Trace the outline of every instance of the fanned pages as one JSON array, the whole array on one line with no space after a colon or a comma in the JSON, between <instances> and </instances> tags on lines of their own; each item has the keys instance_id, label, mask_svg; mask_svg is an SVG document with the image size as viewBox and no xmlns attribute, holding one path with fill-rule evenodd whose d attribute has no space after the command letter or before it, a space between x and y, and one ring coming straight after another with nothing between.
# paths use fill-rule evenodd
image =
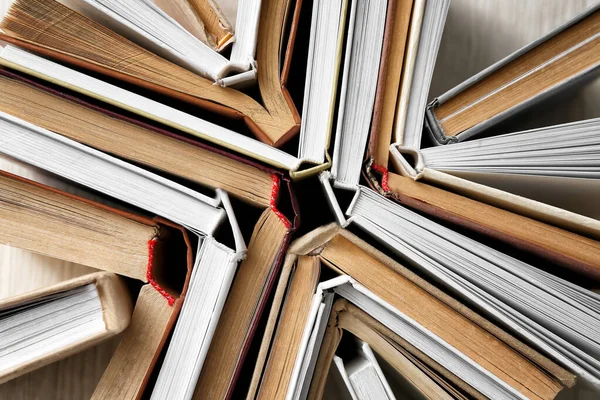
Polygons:
<instances>
[{"instance_id":1,"label":"fanned pages","mask_svg":"<svg viewBox=\"0 0 600 400\"><path fill-rule=\"evenodd\" d=\"M63 282L53 286L0 301L0 382L4 382L80 351L121 332L129 325L132 308L131 298L123 281L114 274L106 272L98 272Z\"/></svg>"},{"instance_id":2,"label":"fanned pages","mask_svg":"<svg viewBox=\"0 0 600 400\"><path fill-rule=\"evenodd\" d=\"M131 0L125 3L117 0L62 0L69 8L84 15L156 54L211 80L217 82L228 73L231 67L227 59L196 38L170 17L151 1L139 0Z\"/></svg>"},{"instance_id":3,"label":"fanned pages","mask_svg":"<svg viewBox=\"0 0 600 400\"><path fill-rule=\"evenodd\" d=\"M321 1L317 0L313 5L311 25L311 30L303 107L303 122L301 129L300 158L316 163L323 163L325 158L323 150L327 148L333 121L339 70L344 38L346 15L349 3L347 0Z\"/></svg>"},{"instance_id":4,"label":"fanned pages","mask_svg":"<svg viewBox=\"0 0 600 400\"><path fill-rule=\"evenodd\" d=\"M283 23L282 19L286 8L282 1L277 1L277 7L270 7L269 12L264 11L262 28L259 33L264 41L277 40L277 47L261 41L257 49L257 60L261 67L257 71L259 88L264 105L236 90L220 87L213 82L165 60L120 36L114 32L53 0L15 0L1 24L2 39L33 51L56 58L64 62L107 75L233 118L242 118L257 137L268 144L280 145L299 131L299 118L286 90L281 84L279 69L279 39L282 35Z\"/></svg>"},{"instance_id":5,"label":"fanned pages","mask_svg":"<svg viewBox=\"0 0 600 400\"><path fill-rule=\"evenodd\" d=\"M24 66L23 70L29 73L49 81L80 92L143 116L193 135L227 147L272 165L290 170L296 170L301 162L296 157L228 129L206 121L168 106L71 69L13 46L9 45L4 48L0 54L0 63L4 62L13 66Z\"/></svg>"},{"instance_id":6,"label":"fanned pages","mask_svg":"<svg viewBox=\"0 0 600 400\"><path fill-rule=\"evenodd\" d=\"M600 387L600 366L597 339L600 330L599 297L594 293L486 246L414 213L366 188L361 187L347 213L352 216L352 221L398 253L410 260L412 265L416 266L439 282L460 293L482 309L570 369L595 387ZM599 259L591 254L598 250L591 247L587 249L592 258Z\"/></svg>"},{"instance_id":7,"label":"fanned pages","mask_svg":"<svg viewBox=\"0 0 600 400\"><path fill-rule=\"evenodd\" d=\"M218 201L135 166L9 115L1 112L0 117L3 145L1 152L20 160L44 169L152 212L178 223L183 224L198 232L212 234L225 216L224 210L217 207ZM174 202L178 207L173 208Z\"/></svg>"},{"instance_id":8,"label":"fanned pages","mask_svg":"<svg viewBox=\"0 0 600 400\"><path fill-rule=\"evenodd\" d=\"M600 120L595 119L513 133L488 138L476 139L451 145L422 149L424 167L430 168L482 183L551 204L588 217L600 219L600 214L594 200L599 198L600 194L598 180L600 176L600 141L597 134ZM555 192L561 187L566 196L560 196Z\"/></svg>"}]
</instances>

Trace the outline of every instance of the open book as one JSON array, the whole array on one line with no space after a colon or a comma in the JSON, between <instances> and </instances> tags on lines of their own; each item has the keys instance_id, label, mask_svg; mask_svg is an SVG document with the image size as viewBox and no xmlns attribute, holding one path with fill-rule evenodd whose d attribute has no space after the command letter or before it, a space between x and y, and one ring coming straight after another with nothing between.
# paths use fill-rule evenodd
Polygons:
<instances>
[{"instance_id":1,"label":"open book","mask_svg":"<svg viewBox=\"0 0 600 400\"><path fill-rule=\"evenodd\" d=\"M48 204L50 199L58 203L65 202L71 206L64 208L51 208L48 213L39 215L32 208L9 214L5 218L17 218L15 228L2 234L16 236L25 248L43 253L58 252L58 256L72 257L69 247L79 248L82 244L76 237L88 238L96 247L104 245L106 254L100 253L95 257L113 257L117 254L110 251L112 245L130 243L140 255L132 266L120 260L106 266L93 264L85 257L81 260L86 265L109 269L151 283L140 294L146 301L138 301L129 340L123 341L112 361L117 367L108 369L103 380L97 389L97 393L114 390L124 385L114 385L114 380L127 381L127 389L134 394L142 391L159 353L180 309L182 313L169 348L173 352L185 352L187 358L170 361L168 354L161 368L184 368L181 363L191 366L187 374L179 374L174 377L188 383L198 375L239 262L246 251L228 195L219 189L216 200L207 197L157 175L38 127L10 117L4 120L5 145L2 150L9 155L131 204L182 223L198 235L196 255L184 249L193 245L186 239L184 247L175 248L179 255L173 256L166 253L154 222L95 205L81 205L82 201L51 189L30 183L24 185L21 198L31 198L24 193L35 191L37 197L49 198L41 203ZM69 228L69 221L83 218L87 213L76 213L77 207L87 207L89 212L112 214L115 224L133 220L130 224L139 230L137 237L124 230L113 230L123 233L121 240L103 243L102 238L95 238L92 226L82 233ZM176 278L175 270L159 269L154 273L154 262L164 266L179 259L191 274L178 281L179 289L169 291L158 284L154 274L169 282ZM221 244L212 236L227 213L236 249L231 249ZM197 346L193 352L179 332L189 329L205 333L203 341L193 340ZM41 240L32 240L32 236L39 232L40 226L59 233L48 235L47 239L59 244L48 249ZM131 347L138 348L137 368L131 368L128 375L118 371L131 354ZM64 209L65 214L58 225L55 214ZM190 296L190 300L183 303L182 291ZM162 306L152 305L158 299ZM163 230L162 234L168 236L169 230Z\"/></svg>"},{"instance_id":2,"label":"open book","mask_svg":"<svg viewBox=\"0 0 600 400\"><path fill-rule=\"evenodd\" d=\"M265 337L261 351L265 358L265 365L257 364L249 398L290 399L319 398L323 390L333 354L341 337L341 329L350 330L354 335L380 349L385 349L385 341L411 360L421 372L418 376L425 380L420 387L426 392L427 380L433 380L442 392L449 388L475 398L553 398L563 386L573 386L573 375L483 317L477 314L411 271L387 257L352 234L332 224L321 228L298 240L291 246L280 282L267 330L273 333L273 338ZM346 322L345 309L359 309L370 329ZM381 353L388 361L400 365L394 355ZM336 298L347 299L343 306L337 306ZM428 393L436 393L432 387Z\"/></svg>"},{"instance_id":3,"label":"open book","mask_svg":"<svg viewBox=\"0 0 600 400\"><path fill-rule=\"evenodd\" d=\"M214 148L189 140L174 132L125 116L19 74L3 70L0 84L4 94L1 109L28 122L52 131L86 145L167 173L178 175L204 187L225 189L234 197L259 210L254 231L248 246L247 257L240 265L237 278L233 280L228 301L224 304L222 322L215 329L218 340L206 355L212 365L221 364L221 372L215 375L211 368L201 375L201 385L220 392L233 388L279 269L282 257L297 221L292 215L289 220L277 209L281 192L285 200L289 196L292 208L296 207L289 181L281 173ZM124 386L117 383L128 378L119 374L107 373L98 390L99 395L125 396L123 392L112 392ZM146 278L147 243L141 241L140 271L127 275L142 280ZM136 327L146 329L143 318L148 318L153 303L149 303L134 320ZM121 358L117 358L110 369L117 371L127 359L125 347ZM197 200L204 199L215 205L214 199L191 190ZM133 395L136 379L131 378L126 386ZM152 193L146 192L147 202L157 208ZM78 148L100 154L87 147L68 141ZM139 200L141 194L128 188L128 192ZM161 177L150 173L157 184L165 180ZM115 167L113 179L121 174L120 167ZM114 161L114 157L102 155L110 163ZM134 342L127 345L136 348L142 343ZM27 107L15 107L23 101L27 102ZM171 198L161 203L172 204L175 199ZM106 265L96 263L96 267L106 269ZM199 202L198 212L206 205ZM83 164L89 155L81 155ZM130 183L137 180L129 174ZM229 329L234 326L235 336ZM214 210L221 214L224 210Z\"/></svg>"},{"instance_id":4,"label":"open book","mask_svg":"<svg viewBox=\"0 0 600 400\"><path fill-rule=\"evenodd\" d=\"M406 205L480 231L486 231L500 240L525 243L526 248L544 256L565 235L577 234L584 237L576 241L599 240L600 232L597 209L592 203L599 196L597 180L597 140L594 134L596 123L595 119L493 136L477 136L488 128L562 89L591 76L600 63L591 52L598 35L598 7L594 6L572 20L493 65L437 99L429 105L426 114L419 112L418 122L403 130L397 123L394 137L373 130L367 151L368 160L365 169L370 183L382 193ZM587 268L580 262L583 255L580 247L576 253L566 249L558 253L577 260L564 262L581 271ZM523 229L556 231L549 236L537 234L535 238L520 235L509 227L518 225ZM406 100L400 91L398 105ZM425 103L421 100L417 106L423 107Z\"/></svg>"},{"instance_id":5,"label":"open book","mask_svg":"<svg viewBox=\"0 0 600 400\"><path fill-rule=\"evenodd\" d=\"M321 171L330 166L330 158L327 152L331 131L358 130L365 136L369 128L375 100L380 65L387 62L382 53L386 28L391 20L389 10L394 8L395 1L381 1L370 3L340 1L315 3L312 10L305 89L304 116L306 122L300 130L298 114L285 86L290 67L291 54L298 22L301 2L297 2L290 31L288 49L282 70L279 63L283 45L284 18L290 5L284 0L272 0L263 4L257 51L259 91L263 104L240 92L208 84L198 76L179 69L151 53L128 42L103 26L52 0L24 0L14 4L2 23L3 39L19 48L9 45L2 50L0 62L7 67L18 70L118 107L288 171L295 178ZM122 80L185 101L231 118L242 118L253 133L267 145L207 121L44 58L40 55L74 66ZM83 40L89 40L89 47L98 42L106 43L106 48L123 49L123 55L114 56L105 50L94 55L73 48L72 44ZM299 131L300 136L297 154L293 155L270 147L281 145ZM45 26L43 36L29 30L29 20ZM361 96L356 87L368 88L368 96ZM66 39L60 43L53 40L56 35ZM48 10L43 15L33 9Z\"/></svg>"},{"instance_id":6,"label":"open book","mask_svg":"<svg viewBox=\"0 0 600 400\"><path fill-rule=\"evenodd\" d=\"M247 30L234 45L231 62L209 48L188 33L150 1L136 1L130 4L117 1L74 1L77 9L103 22L99 23L54 0L18 0L12 4L0 27L3 40L62 62L164 95L225 117L243 120L251 131L261 140L271 145L281 145L297 133L299 128L299 115L285 87L288 72L281 72L280 57L285 56L284 64L289 66L296 28L290 30L290 35L285 36L288 12L292 5L286 0L270 0L263 2L241 1L254 15L238 14L248 28L238 27ZM256 74L262 103L242 92L215 84L215 79L219 82L230 80L236 81ZM161 57L151 51L171 54L182 63L193 64L210 62L212 66L206 78ZM143 20L144 13L139 12L140 7L181 34L173 36L159 30L160 24ZM230 78L222 77L227 69L249 68L252 64L252 70ZM142 42L142 47L103 25L104 24ZM292 28L298 23L300 9L293 8ZM128 19L118 16L109 6L128 13ZM174 41L168 45L160 42L154 34ZM190 41L197 43L190 49L178 49ZM152 33L142 31L131 22L134 20ZM255 46L258 69L254 67ZM286 51L285 40L289 42L290 51ZM259 18L261 28L256 31Z\"/></svg>"},{"instance_id":7,"label":"open book","mask_svg":"<svg viewBox=\"0 0 600 400\"><path fill-rule=\"evenodd\" d=\"M126 4L116 0L63 0L62 4L98 22L147 49L206 78L226 85L228 80L238 82L255 79L255 63L254 58L261 2L252 0L242 0L239 5L239 19L236 23L236 39L233 44L231 58L227 59L204 42L198 39L152 1L132 0ZM209 4L205 1L196 1L192 3L194 12L204 17L212 31L216 33L216 27L224 25L225 30L229 30L226 24L218 23L224 18L217 13L218 8ZM221 48L233 37L222 32L219 41L213 47ZM227 78L231 75L247 72L243 77Z\"/></svg>"}]
</instances>

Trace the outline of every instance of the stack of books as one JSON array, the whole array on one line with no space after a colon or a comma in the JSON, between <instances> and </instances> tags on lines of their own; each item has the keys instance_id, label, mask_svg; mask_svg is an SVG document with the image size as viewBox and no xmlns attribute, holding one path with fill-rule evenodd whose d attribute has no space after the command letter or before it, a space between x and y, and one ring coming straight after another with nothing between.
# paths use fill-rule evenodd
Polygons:
<instances>
[{"instance_id":1,"label":"stack of books","mask_svg":"<svg viewBox=\"0 0 600 400\"><path fill-rule=\"evenodd\" d=\"M91 386L77 395L94 399L424 399L548 399L575 393L600 398L600 295L596 293L600 272L600 118L526 130L512 128L530 107L574 85L585 85L600 68L600 3L442 95L429 90L451 0L241 0L225 13L214 0L13 0L0 23L0 142L0 242L3 251L16 248L35 264L54 259L82 266L75 278L40 282L35 290L0 299L0 384L14 379L111 339L119 343L98 377L77 371ZM3 277L21 266L8 257L0 270ZM59 384L44 397L71 398Z\"/></svg>"}]
</instances>

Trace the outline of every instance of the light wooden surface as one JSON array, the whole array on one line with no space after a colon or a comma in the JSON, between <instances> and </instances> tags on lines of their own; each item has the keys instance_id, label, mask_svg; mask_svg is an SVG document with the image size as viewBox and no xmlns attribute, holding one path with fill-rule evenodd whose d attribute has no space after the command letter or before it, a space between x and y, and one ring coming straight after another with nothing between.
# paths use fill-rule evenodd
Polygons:
<instances>
[{"instance_id":1,"label":"light wooden surface","mask_svg":"<svg viewBox=\"0 0 600 400\"><path fill-rule=\"evenodd\" d=\"M451 6L431 89L431 96L439 95L484 68L545 33L596 2L592 0L453 0ZM88 399L118 343L116 339L80 354L46 367L0 386L0 399L44 399ZM0 299L86 273L92 269L0 246ZM600 84L595 82L562 98L553 108L546 111L537 110L523 117L523 124L548 124L600 115L600 109L597 105L600 92ZM0 168L6 169L45 181L44 175L0 158ZM598 399L600 395L583 391L562 394L561 399ZM216 0L221 4L226 15L231 17L233 24L235 17L235 0ZM0 0L0 11L5 9L11 0Z\"/></svg>"}]
</instances>

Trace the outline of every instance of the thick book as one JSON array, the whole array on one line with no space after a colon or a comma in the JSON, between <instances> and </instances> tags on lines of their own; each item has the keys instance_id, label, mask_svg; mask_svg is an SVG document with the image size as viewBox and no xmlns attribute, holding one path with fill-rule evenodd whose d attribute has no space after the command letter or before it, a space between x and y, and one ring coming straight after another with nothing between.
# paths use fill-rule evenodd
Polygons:
<instances>
[{"instance_id":1,"label":"thick book","mask_svg":"<svg viewBox=\"0 0 600 400\"><path fill-rule=\"evenodd\" d=\"M575 382L575 376L538 352L440 290L436 287L339 226L329 225L299 239L290 247L267 328L273 338L265 337L261 351L264 358L255 371L255 390L248 398L303 398L311 392L311 382L321 382L327 374L326 367L318 362L319 350L322 346L334 299L338 297L345 298L393 333L406 353L435 372L428 375L432 379L445 380L460 391L477 398L509 398L517 393L530 398L552 398L565 386L572 386ZM315 370L321 375L312 375Z\"/></svg>"},{"instance_id":2,"label":"thick book","mask_svg":"<svg viewBox=\"0 0 600 400\"><path fill-rule=\"evenodd\" d=\"M213 189L220 188L244 202L262 207L270 207L273 188L273 174L280 176L277 172L230 153L188 138L178 132L125 115L93 102L88 98L15 71L0 68L0 89L3 94L0 103L1 111L96 149L168 174L176 176Z\"/></svg>"},{"instance_id":3,"label":"thick book","mask_svg":"<svg viewBox=\"0 0 600 400\"><path fill-rule=\"evenodd\" d=\"M41 289L0 300L0 382L4 382L31 371L67 357L94 345L125 330L129 325L133 308L131 296L122 279L111 272L99 272L89 274Z\"/></svg>"},{"instance_id":4,"label":"thick book","mask_svg":"<svg viewBox=\"0 0 600 400\"><path fill-rule=\"evenodd\" d=\"M24 0L13 3L1 26L3 40L71 65L151 90L159 94L177 99L230 118L242 119L253 133L261 140L271 145L280 146L298 132L300 118L285 86L296 30L299 17L301 0L293 10L294 15L287 46L283 45L286 16L292 4L285 0L272 0L261 5L260 24L257 36L256 63L261 66L256 71L262 104L245 94L234 89L214 85L214 81L202 77L160 57L79 13L53 0ZM285 58L283 72L280 71L280 58L283 54ZM91 54L88 48L98 48ZM39 35L42 24L44 33ZM53 39L60 36L60 42ZM97 43L103 44L99 49ZM37 27L32 29L31 23Z\"/></svg>"},{"instance_id":5,"label":"thick book","mask_svg":"<svg viewBox=\"0 0 600 400\"><path fill-rule=\"evenodd\" d=\"M556 29L506 57L435 99L429 104L425 120L427 128L434 138L441 143L451 143L465 140L475 135L526 108L591 75L600 65L600 59L595 48L598 41L600 13L600 6L596 4Z\"/></svg>"}]
</instances>

